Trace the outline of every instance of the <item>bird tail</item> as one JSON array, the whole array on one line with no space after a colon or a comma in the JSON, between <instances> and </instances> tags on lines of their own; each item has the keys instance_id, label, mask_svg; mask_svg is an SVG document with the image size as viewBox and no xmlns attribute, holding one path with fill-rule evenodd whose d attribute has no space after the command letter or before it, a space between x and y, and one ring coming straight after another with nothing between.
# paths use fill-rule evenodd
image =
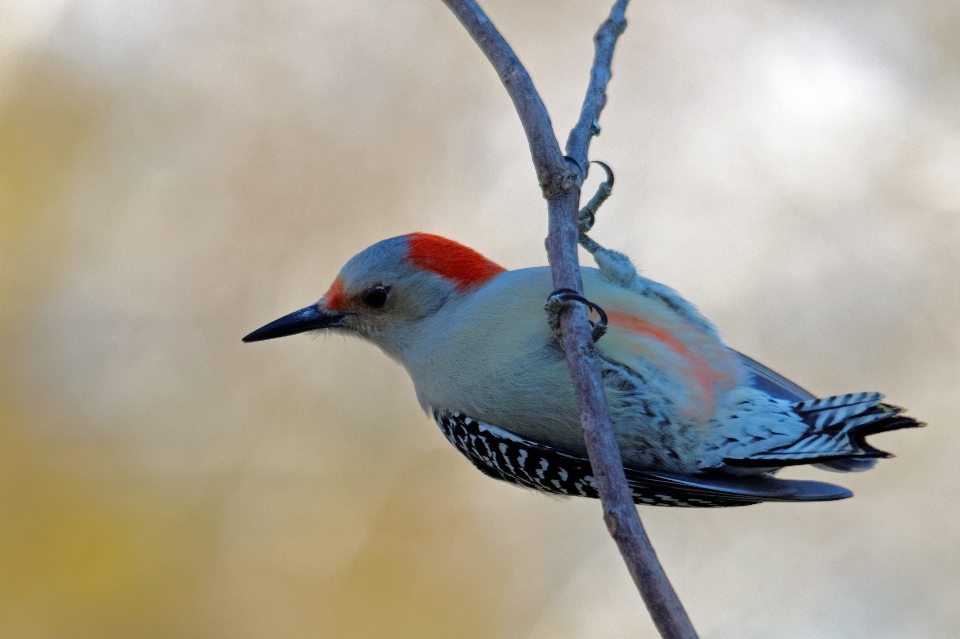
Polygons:
<instances>
[{"instance_id":1,"label":"bird tail","mask_svg":"<svg viewBox=\"0 0 960 639\"><path fill-rule=\"evenodd\" d=\"M746 459L726 459L726 464L743 466L780 466L804 464L814 464L826 469L841 472L855 472L870 469L879 458L892 457L890 453L877 449L866 442L866 437L879 433L905 428L920 427L923 423L902 414L903 408L883 403L883 394L869 392L842 395L798 402L790 406L809 428L793 443L752 455Z\"/></svg>"}]
</instances>

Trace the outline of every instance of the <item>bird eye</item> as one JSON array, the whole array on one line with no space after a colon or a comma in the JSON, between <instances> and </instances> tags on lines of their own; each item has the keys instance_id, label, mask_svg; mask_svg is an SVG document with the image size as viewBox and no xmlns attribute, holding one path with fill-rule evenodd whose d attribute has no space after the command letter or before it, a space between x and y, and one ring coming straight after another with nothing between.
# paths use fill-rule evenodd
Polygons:
<instances>
[{"instance_id":1,"label":"bird eye","mask_svg":"<svg viewBox=\"0 0 960 639\"><path fill-rule=\"evenodd\" d=\"M367 306L373 308L380 308L384 306L388 299L390 288L387 286L377 285L365 291L362 297L362 302Z\"/></svg>"}]
</instances>

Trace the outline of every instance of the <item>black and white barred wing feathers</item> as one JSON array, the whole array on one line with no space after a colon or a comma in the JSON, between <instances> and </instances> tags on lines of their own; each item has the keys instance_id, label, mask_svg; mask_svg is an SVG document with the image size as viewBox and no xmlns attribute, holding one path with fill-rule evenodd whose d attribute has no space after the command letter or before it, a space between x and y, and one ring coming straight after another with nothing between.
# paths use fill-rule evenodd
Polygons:
<instances>
[{"instance_id":1,"label":"black and white barred wing feathers","mask_svg":"<svg viewBox=\"0 0 960 639\"><path fill-rule=\"evenodd\" d=\"M548 493L596 498L597 493L589 460L525 439L456 412L437 414L437 423L449 441L480 470L490 477ZM775 479L768 476L733 477L705 473L686 476L662 472L640 471L627 468L625 473L636 504L682 507L724 507L748 505L765 501L826 501L851 497L852 493L842 487L820 482Z\"/></svg>"}]
</instances>

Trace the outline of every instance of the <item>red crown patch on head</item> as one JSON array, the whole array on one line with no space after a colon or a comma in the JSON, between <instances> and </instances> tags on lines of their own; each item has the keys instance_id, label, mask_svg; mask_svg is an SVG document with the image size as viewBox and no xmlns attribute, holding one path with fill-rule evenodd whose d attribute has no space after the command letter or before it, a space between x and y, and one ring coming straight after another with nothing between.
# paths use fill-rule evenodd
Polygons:
<instances>
[{"instance_id":1,"label":"red crown patch on head","mask_svg":"<svg viewBox=\"0 0 960 639\"><path fill-rule=\"evenodd\" d=\"M457 289L463 291L483 284L506 270L475 251L454 241L435 235L420 233L413 233L405 236L408 243L407 259L419 268L433 272L454 282Z\"/></svg>"},{"instance_id":2,"label":"red crown patch on head","mask_svg":"<svg viewBox=\"0 0 960 639\"><path fill-rule=\"evenodd\" d=\"M343 282L340 277L337 277L322 299L325 303L325 307L330 310L343 310L347 305L348 301Z\"/></svg>"}]
</instances>

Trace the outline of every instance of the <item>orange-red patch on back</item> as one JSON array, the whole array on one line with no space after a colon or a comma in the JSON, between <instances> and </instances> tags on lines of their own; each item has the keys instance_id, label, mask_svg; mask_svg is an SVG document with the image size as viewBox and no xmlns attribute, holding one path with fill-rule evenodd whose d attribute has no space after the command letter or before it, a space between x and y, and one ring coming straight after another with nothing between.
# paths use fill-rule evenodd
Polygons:
<instances>
[{"instance_id":1,"label":"orange-red patch on back","mask_svg":"<svg viewBox=\"0 0 960 639\"><path fill-rule=\"evenodd\" d=\"M688 363L690 373L697 383L704 396L712 402L719 384L727 375L716 370L707 362L693 354L685 343L666 328L651 323L639 317L616 311L607 311L608 318L611 323L625 330L650 337L667 346Z\"/></svg>"},{"instance_id":2,"label":"orange-red patch on back","mask_svg":"<svg viewBox=\"0 0 960 639\"><path fill-rule=\"evenodd\" d=\"M324 304L328 310L341 310L346 307L348 300L345 292L344 285L341 279L337 277L329 289L323 297Z\"/></svg>"},{"instance_id":3,"label":"orange-red patch on back","mask_svg":"<svg viewBox=\"0 0 960 639\"><path fill-rule=\"evenodd\" d=\"M475 251L454 241L435 235L420 233L413 233L405 236L408 243L407 259L419 268L433 272L452 281L460 292L483 284L506 270Z\"/></svg>"}]
</instances>

